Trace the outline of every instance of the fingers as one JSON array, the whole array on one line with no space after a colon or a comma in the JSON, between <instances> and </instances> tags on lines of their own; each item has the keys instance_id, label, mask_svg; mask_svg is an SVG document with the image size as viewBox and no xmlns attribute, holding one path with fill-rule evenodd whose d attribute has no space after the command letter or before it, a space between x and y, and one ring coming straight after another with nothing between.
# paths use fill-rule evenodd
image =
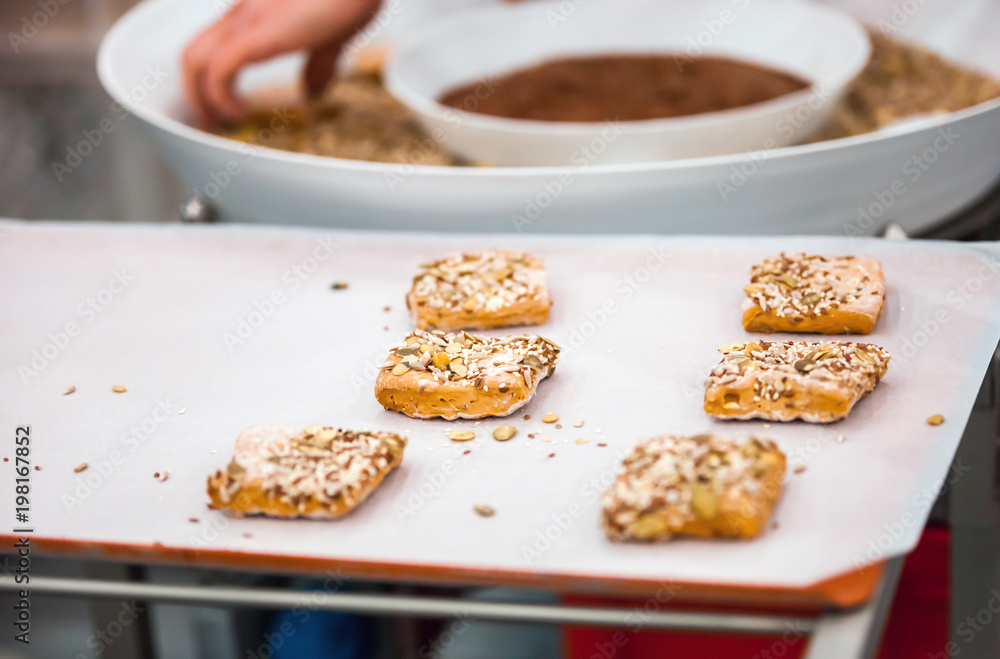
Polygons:
<instances>
[{"instance_id":1,"label":"fingers","mask_svg":"<svg viewBox=\"0 0 1000 659\"><path fill-rule=\"evenodd\" d=\"M220 115L205 91L205 83L207 72L215 57L221 44L225 43L231 34L233 25L236 21L236 13L241 4L234 9L222 19L198 35L184 51L182 62L185 96L199 124L209 128L217 128Z\"/></svg>"},{"instance_id":2,"label":"fingers","mask_svg":"<svg viewBox=\"0 0 1000 659\"><path fill-rule=\"evenodd\" d=\"M201 81L200 89L206 104L214 116L222 120L235 121L244 116L245 108L235 94L234 85L236 77L242 66L252 61L250 45L241 38L220 44L204 71L204 75Z\"/></svg>"},{"instance_id":3,"label":"fingers","mask_svg":"<svg viewBox=\"0 0 1000 659\"><path fill-rule=\"evenodd\" d=\"M312 50L304 73L307 89L311 96L321 93L333 76L341 46L355 28L367 22L378 6L378 0L241 0L237 5L213 26L198 35L185 51L183 56L184 90L189 104L200 124L215 128L220 120L237 120L244 116L244 107L234 92L234 85L241 67L283 53L301 49Z\"/></svg>"},{"instance_id":4,"label":"fingers","mask_svg":"<svg viewBox=\"0 0 1000 659\"><path fill-rule=\"evenodd\" d=\"M311 52L303 73L306 91L309 99L315 99L322 95L333 76L343 42L339 39L319 47Z\"/></svg>"},{"instance_id":5,"label":"fingers","mask_svg":"<svg viewBox=\"0 0 1000 659\"><path fill-rule=\"evenodd\" d=\"M207 56L211 51L210 42L214 40L209 29L197 36L186 48L182 57L183 81L183 88L186 100L199 125L211 126L214 122L214 117L202 97L201 90L201 83L207 61Z\"/></svg>"}]
</instances>

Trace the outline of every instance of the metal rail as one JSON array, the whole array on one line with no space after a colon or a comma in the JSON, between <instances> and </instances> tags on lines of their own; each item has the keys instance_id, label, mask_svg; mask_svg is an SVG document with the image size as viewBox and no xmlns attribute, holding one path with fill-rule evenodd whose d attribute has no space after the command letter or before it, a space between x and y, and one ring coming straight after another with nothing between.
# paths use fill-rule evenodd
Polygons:
<instances>
[{"instance_id":1,"label":"metal rail","mask_svg":"<svg viewBox=\"0 0 1000 659\"><path fill-rule=\"evenodd\" d=\"M293 609L297 607L361 614L440 618L459 616L470 619L552 624L575 624L592 626L633 627L640 621L644 629L676 630L771 635L780 635L792 627L811 633L815 625L815 618L793 618L788 616L674 611L638 611L628 608L570 606L476 601L448 598L270 589L180 585L32 576L29 586L32 595L44 595L95 598L119 598L225 608ZM10 577L0 577L0 590L17 590L23 588Z\"/></svg>"}]
</instances>

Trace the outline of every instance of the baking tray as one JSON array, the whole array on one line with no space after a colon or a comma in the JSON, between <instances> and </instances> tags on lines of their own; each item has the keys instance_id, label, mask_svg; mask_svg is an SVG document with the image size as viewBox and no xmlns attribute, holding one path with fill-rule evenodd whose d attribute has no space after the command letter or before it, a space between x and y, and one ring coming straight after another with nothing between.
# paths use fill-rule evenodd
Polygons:
<instances>
[{"instance_id":1,"label":"baking tray","mask_svg":"<svg viewBox=\"0 0 1000 659\"><path fill-rule=\"evenodd\" d=\"M32 523L36 548L54 553L264 569L322 571L398 580L536 585L581 592L652 594L667 584L683 585L687 594L755 593L825 604L853 605L869 597L884 560L913 549L943 479L964 475L971 464L948 468L1000 333L999 245L812 238L532 237L362 233L242 227L127 226L2 222L0 269L3 340L0 344L0 418L10 435L0 454L13 458L15 426L32 426ZM717 345L746 338L739 321L743 287L750 265L769 253L800 250L868 255L882 259L888 284L885 312L870 340L895 354L884 382L842 422L829 426L714 421L701 411L702 382L719 357ZM389 347L412 326L402 298L417 264L455 249L524 246L545 257L554 303L550 321L538 331L565 346L557 372L516 415L499 421L416 421L382 409L373 397L373 378ZM607 542L598 524L599 497L625 451L639 440L661 432L693 433L706 430L755 433L775 439L802 473L788 473L784 495L764 536L752 542L677 541L655 546ZM233 519L206 509L205 476L226 464L236 435L246 426L270 424L300 427L314 422L403 432L410 439L403 466L354 514L334 522ZM13 501L13 463L0 463L0 497ZM489 437L494 426L517 425L516 439L501 444ZM452 444L444 433L449 428L474 429L477 440ZM497 515L485 519L472 512L475 504L492 505ZM560 414L562 429L539 422L549 411ZM924 420L936 412L947 419L937 428Z\"/></svg>"}]
</instances>

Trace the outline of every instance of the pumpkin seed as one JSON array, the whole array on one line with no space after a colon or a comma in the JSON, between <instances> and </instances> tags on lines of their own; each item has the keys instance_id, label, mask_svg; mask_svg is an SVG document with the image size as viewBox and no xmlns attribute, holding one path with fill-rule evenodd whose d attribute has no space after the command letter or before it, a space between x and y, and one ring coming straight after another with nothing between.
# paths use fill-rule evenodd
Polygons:
<instances>
[{"instance_id":1,"label":"pumpkin seed","mask_svg":"<svg viewBox=\"0 0 1000 659\"><path fill-rule=\"evenodd\" d=\"M451 357L447 352L441 351L434 354L432 361L435 367L442 369L446 369L450 365Z\"/></svg>"},{"instance_id":2,"label":"pumpkin seed","mask_svg":"<svg viewBox=\"0 0 1000 659\"><path fill-rule=\"evenodd\" d=\"M696 484L692 486L691 497L691 504L697 516L707 520L714 519L718 514L719 507L717 499L714 493L708 485Z\"/></svg>"},{"instance_id":3,"label":"pumpkin seed","mask_svg":"<svg viewBox=\"0 0 1000 659\"><path fill-rule=\"evenodd\" d=\"M506 441L512 438L516 432L516 428L513 426L502 426L497 428L493 432L493 437L498 441Z\"/></svg>"},{"instance_id":4,"label":"pumpkin seed","mask_svg":"<svg viewBox=\"0 0 1000 659\"><path fill-rule=\"evenodd\" d=\"M533 354L527 354L522 361L523 364L535 369L542 369L544 365L540 358Z\"/></svg>"},{"instance_id":5,"label":"pumpkin seed","mask_svg":"<svg viewBox=\"0 0 1000 659\"><path fill-rule=\"evenodd\" d=\"M855 356L862 361L871 364L875 364L874 360L868 352L860 347L855 347Z\"/></svg>"},{"instance_id":6,"label":"pumpkin seed","mask_svg":"<svg viewBox=\"0 0 1000 659\"><path fill-rule=\"evenodd\" d=\"M459 377L463 377L467 375L468 369L461 358L455 358L449 363L448 368Z\"/></svg>"},{"instance_id":7,"label":"pumpkin seed","mask_svg":"<svg viewBox=\"0 0 1000 659\"><path fill-rule=\"evenodd\" d=\"M787 286L792 289L798 288L799 284L798 280L790 274L783 274L779 279L779 281Z\"/></svg>"},{"instance_id":8,"label":"pumpkin seed","mask_svg":"<svg viewBox=\"0 0 1000 659\"><path fill-rule=\"evenodd\" d=\"M807 359L801 359L795 362L794 367L798 372L803 373L807 373L812 370L816 367L816 362L810 359L806 358Z\"/></svg>"},{"instance_id":9,"label":"pumpkin seed","mask_svg":"<svg viewBox=\"0 0 1000 659\"><path fill-rule=\"evenodd\" d=\"M719 347L718 350L719 352L727 354L741 351L745 348L745 344L741 343L728 343Z\"/></svg>"}]
</instances>

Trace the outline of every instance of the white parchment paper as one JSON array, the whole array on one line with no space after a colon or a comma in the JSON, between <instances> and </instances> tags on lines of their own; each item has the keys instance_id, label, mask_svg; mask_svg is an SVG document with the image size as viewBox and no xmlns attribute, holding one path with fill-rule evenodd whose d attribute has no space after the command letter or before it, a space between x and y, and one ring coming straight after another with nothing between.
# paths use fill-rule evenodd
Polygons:
<instances>
[{"instance_id":1,"label":"white parchment paper","mask_svg":"<svg viewBox=\"0 0 1000 659\"><path fill-rule=\"evenodd\" d=\"M37 537L296 556L572 575L612 578L799 587L913 548L954 453L1000 331L997 245L820 238L521 237L397 235L241 227L169 227L1 222L0 227L0 455L13 459L15 426L31 424L33 465L31 523ZM739 321L743 289L751 263L782 250L868 255L882 259L888 286L887 306L871 340L895 355L884 382L842 422L829 426L714 421L702 412L702 385L723 343L747 339ZM383 410L373 398L374 373L388 348L412 326L403 299L416 265L455 249L522 245L545 257L554 304L550 323L534 330L564 345L557 372L520 413L502 420L448 422L414 420ZM708 429L771 436L804 472L790 475L771 529L754 542L681 541L642 546L610 543L598 526L599 498L627 448L652 434L700 432ZM313 423L401 431L410 438L403 465L356 513L335 522L230 519L206 509L205 476L226 463L239 430L257 424L303 426ZM13 501L13 462L0 463L0 501ZM444 432L457 426L478 432L474 442L451 443ZM493 427L517 425L518 435L504 444L491 439ZM473 513L475 504L490 504L498 512L488 520ZM539 421L549 411L561 415L561 430ZM939 412L945 425L931 428L924 419ZM958 465L951 476L959 478L978 465ZM347 290L330 290L333 281L349 282Z\"/></svg>"}]
</instances>

